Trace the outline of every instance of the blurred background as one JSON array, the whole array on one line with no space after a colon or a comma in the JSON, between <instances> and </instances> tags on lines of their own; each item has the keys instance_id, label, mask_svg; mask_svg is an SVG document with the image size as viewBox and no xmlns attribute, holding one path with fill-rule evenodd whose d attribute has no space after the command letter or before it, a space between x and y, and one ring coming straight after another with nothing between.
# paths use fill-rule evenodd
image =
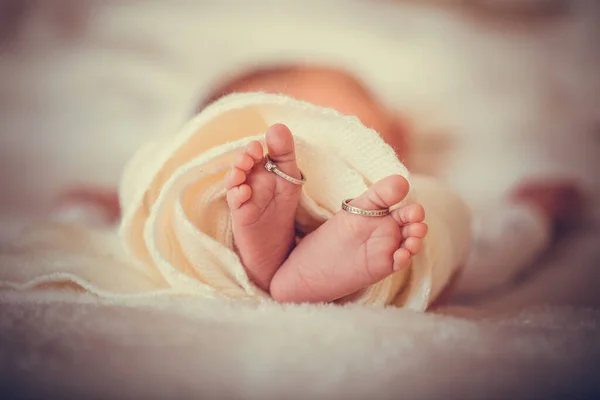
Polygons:
<instances>
[{"instance_id":1,"label":"blurred background","mask_svg":"<svg viewBox=\"0 0 600 400\"><path fill-rule=\"evenodd\" d=\"M261 67L283 65L325 65L343 69L359 78L385 106L400 115L408 129L411 169L443 178L461 194L476 213L503 197L516 183L529 178L565 178L577 182L590 200L588 221L600 221L598 202L600 190L600 46L599 2L592 0L359 1L355 0L301 1L96 1L90 0L0 1L0 223L2 235L9 235L28 221L44 218L60 194L79 185L117 189L121 172L136 148L155 135L173 132L230 77ZM593 283L598 276L598 231L593 229L574 239L577 257L568 252L549 261L552 267L536 301L555 299L560 303L600 305ZM571 283L564 285L567 272ZM562 294L554 292L558 283Z\"/></svg>"}]
</instances>

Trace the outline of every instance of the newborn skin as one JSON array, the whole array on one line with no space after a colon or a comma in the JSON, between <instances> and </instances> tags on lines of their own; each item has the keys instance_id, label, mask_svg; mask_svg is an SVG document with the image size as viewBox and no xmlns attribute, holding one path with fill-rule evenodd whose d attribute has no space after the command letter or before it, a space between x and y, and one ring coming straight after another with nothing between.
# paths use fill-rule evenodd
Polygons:
<instances>
[{"instance_id":1,"label":"newborn skin","mask_svg":"<svg viewBox=\"0 0 600 400\"><path fill-rule=\"evenodd\" d=\"M261 143L256 141L249 144L244 152L237 159L225 181L227 200L231 210L235 245L250 278L279 302L328 302L338 299L379 281L392 273L410 265L412 255L420 251L427 229L424 219L424 208L418 204L397 208L386 217L365 217L341 211L315 231L305 237L289 255L294 241L294 220L300 194L300 187L266 170ZM408 183L401 175L388 177L376 183L361 196L353 200L350 205L366 209L388 209L403 200L409 189ZM296 160L292 134L286 126L279 124L268 128L265 140L271 158L282 171L296 178L301 176Z\"/></svg>"},{"instance_id":2,"label":"newborn skin","mask_svg":"<svg viewBox=\"0 0 600 400\"><path fill-rule=\"evenodd\" d=\"M282 179L276 179L274 174L264 168L265 163L263 148L260 142L254 140L246 148L244 153L240 154L225 181L227 192L227 200L232 216L232 226L237 250L249 276L257 286L268 292L272 277L288 255L294 243L294 234L295 214L302 187ZM280 170L296 179L300 179L301 174L296 163L294 144L289 131L284 125L274 125L267 131L265 139L270 159L277 164Z\"/></svg>"}]
</instances>

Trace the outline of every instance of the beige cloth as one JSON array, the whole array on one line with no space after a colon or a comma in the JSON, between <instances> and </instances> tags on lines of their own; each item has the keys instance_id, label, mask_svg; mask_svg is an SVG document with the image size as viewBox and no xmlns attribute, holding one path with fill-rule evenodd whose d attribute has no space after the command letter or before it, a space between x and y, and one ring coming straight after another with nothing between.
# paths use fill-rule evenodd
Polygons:
<instances>
[{"instance_id":1,"label":"beige cloth","mask_svg":"<svg viewBox=\"0 0 600 400\"><path fill-rule=\"evenodd\" d=\"M233 248L230 214L225 199L223 180L235 157L250 140L263 140L266 129L274 123L285 123L295 135L299 165L307 178L297 214L298 227L307 234L337 212L343 199L361 194L374 182L392 174L402 174L411 182L411 192L401 204L420 202L425 206L430 231L423 250L414 260L410 269L399 272L344 300L381 306L391 304L423 311L439 293L466 257L470 237L468 212L457 196L436 181L409 175L405 167L375 131L366 128L355 118L282 96L254 93L228 96L209 106L176 134L159 137L139 150L126 169L121 183L120 194L123 213L120 235L126 254L113 234L83 231L65 227L53 227L33 231L23 248L5 254L12 254L11 260L4 256L0 280L4 286L24 289L49 283L68 282L103 296L181 295L266 301L269 296L252 284ZM28 263L18 257L27 247L40 257ZM74 250L79 257L68 257ZM73 237L77 237L78 245L73 245Z\"/></svg>"}]
</instances>

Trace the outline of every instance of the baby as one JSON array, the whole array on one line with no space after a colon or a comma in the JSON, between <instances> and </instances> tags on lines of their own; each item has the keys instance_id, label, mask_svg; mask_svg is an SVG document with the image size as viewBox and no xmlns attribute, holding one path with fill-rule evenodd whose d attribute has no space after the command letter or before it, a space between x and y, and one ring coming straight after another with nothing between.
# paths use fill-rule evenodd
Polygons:
<instances>
[{"instance_id":1,"label":"baby","mask_svg":"<svg viewBox=\"0 0 600 400\"><path fill-rule=\"evenodd\" d=\"M258 142L252 142L237 159L226 179L227 201L231 210L235 245L250 278L276 300L283 302L325 302L335 300L364 288L409 265L412 257L420 251L427 229L424 222L425 210L417 203L388 212L390 208L402 200L409 190L408 182L402 176L390 176L375 184L361 196L348 202L339 213L305 238L293 250L295 237L294 218L304 179L312 178L303 176L296 162L292 132L282 124L268 128L265 139L266 149ZM389 112L354 78L340 70L316 67L291 67L257 71L235 79L215 92L209 102L228 93L262 91L283 94L358 117L364 125L377 131L403 161L408 152L405 127L395 113ZM534 205L554 227L561 227L577 218L580 200L576 189L567 182L542 182L523 186L510 195L514 201ZM107 216L118 216L118 203L116 194L109 196L92 190L71 192L68 202L95 203L105 210ZM264 157L265 149L270 158L270 162Z\"/></svg>"},{"instance_id":2,"label":"baby","mask_svg":"<svg viewBox=\"0 0 600 400\"><path fill-rule=\"evenodd\" d=\"M416 204L396 209L383 216L364 216L355 212L378 210L387 210L404 199L409 189L409 183L401 176L390 176L376 183L363 195L346 203L354 208L346 207L314 232L305 237L292 252L295 237L294 218L300 195L303 176L296 162L292 133L283 125L273 125L266 133L265 141L270 159L284 175L295 180L291 182L265 168L266 162L262 145L258 142L250 143L243 154L239 156L226 179L227 199L232 215L234 239L238 252L250 278L278 302L329 302L343 297L377 282L394 272L409 266L413 255L419 252L428 228L424 221L425 213L422 205ZM402 157L406 148L399 119L387 112L365 88L350 76L328 68L292 68L264 70L241 77L217 92L216 97L233 92L261 91L284 94L357 117L367 126L379 132L387 143Z\"/></svg>"},{"instance_id":3,"label":"baby","mask_svg":"<svg viewBox=\"0 0 600 400\"><path fill-rule=\"evenodd\" d=\"M249 145L245 153L239 157L226 180L228 202L232 212L234 237L241 258L255 284L268 291L277 301L331 301L379 281L394 271L408 266L412 256L418 253L427 232L423 207L416 204L396 210L389 216L378 218L355 215L342 211L316 231L304 239L288 257L294 238L294 213L301 188L266 170L261 144L256 142ZM406 129L397 114L388 111L356 79L337 69L313 67L291 67L259 71L240 77L218 91L216 98L226 93L261 91L284 94L357 117L368 127L376 130L395 151L400 159L404 160L408 152ZM544 182L525 185L515 190L514 201L532 204L557 228L574 219L578 209L578 193L569 183L555 182ZM364 194L349 204L364 209L386 209L403 199L408 190L408 183L400 176L391 176L377 183ZM272 126L266 136L267 152L280 169L293 178L300 179L302 175L296 164L291 134L285 126Z\"/></svg>"}]
</instances>

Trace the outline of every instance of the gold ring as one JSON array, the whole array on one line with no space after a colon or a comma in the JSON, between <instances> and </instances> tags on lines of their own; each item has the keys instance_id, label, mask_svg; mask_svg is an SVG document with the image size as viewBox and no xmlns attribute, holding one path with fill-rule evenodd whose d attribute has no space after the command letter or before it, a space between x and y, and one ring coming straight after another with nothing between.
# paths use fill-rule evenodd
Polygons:
<instances>
[{"instance_id":1,"label":"gold ring","mask_svg":"<svg viewBox=\"0 0 600 400\"><path fill-rule=\"evenodd\" d=\"M379 217L386 216L390 214L390 209L370 210L362 209L351 205L348 203L354 199L350 198L343 201L341 206L344 211L354 214L370 217Z\"/></svg>"},{"instance_id":2,"label":"gold ring","mask_svg":"<svg viewBox=\"0 0 600 400\"><path fill-rule=\"evenodd\" d=\"M265 165L265 169L270 172L272 172L291 183L297 185L305 185L306 179L300 170L300 179L295 178L285 173L279 169L276 163L271 160L268 154L265 157L266 161Z\"/></svg>"}]
</instances>

